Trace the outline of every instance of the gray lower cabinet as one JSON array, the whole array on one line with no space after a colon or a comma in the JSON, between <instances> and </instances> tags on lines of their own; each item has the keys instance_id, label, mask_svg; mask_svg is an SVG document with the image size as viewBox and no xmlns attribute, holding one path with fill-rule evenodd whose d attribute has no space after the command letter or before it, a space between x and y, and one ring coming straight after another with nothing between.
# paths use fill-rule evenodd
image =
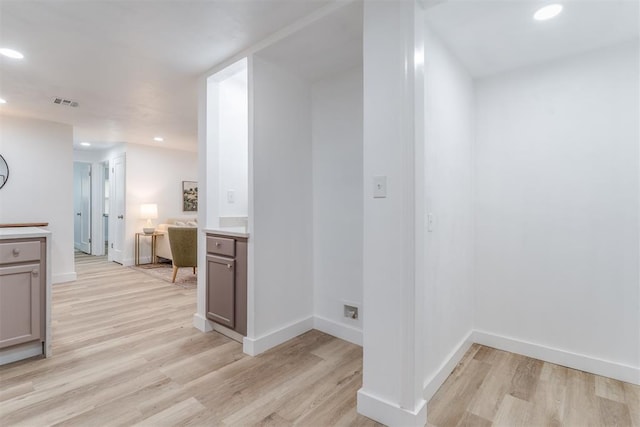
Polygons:
<instances>
[{"instance_id":1,"label":"gray lower cabinet","mask_svg":"<svg viewBox=\"0 0 640 427\"><path fill-rule=\"evenodd\" d=\"M207 264L206 271L207 293L207 318L215 322L246 336L247 314L247 239L213 234L207 234Z\"/></svg>"},{"instance_id":2,"label":"gray lower cabinet","mask_svg":"<svg viewBox=\"0 0 640 427\"><path fill-rule=\"evenodd\" d=\"M37 340L44 341L45 333L45 262L44 239L5 241L0 244L0 349Z\"/></svg>"}]
</instances>

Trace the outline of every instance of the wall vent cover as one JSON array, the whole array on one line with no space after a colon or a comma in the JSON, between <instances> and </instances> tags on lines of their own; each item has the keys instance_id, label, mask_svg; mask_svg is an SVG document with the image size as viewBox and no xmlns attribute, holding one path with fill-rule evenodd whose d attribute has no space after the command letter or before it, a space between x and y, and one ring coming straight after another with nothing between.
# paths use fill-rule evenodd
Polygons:
<instances>
[{"instance_id":1,"label":"wall vent cover","mask_svg":"<svg viewBox=\"0 0 640 427\"><path fill-rule=\"evenodd\" d=\"M74 108L79 106L79 103L76 101L74 101L67 99L57 97L53 99L53 103L56 104L64 106L74 107Z\"/></svg>"}]
</instances>

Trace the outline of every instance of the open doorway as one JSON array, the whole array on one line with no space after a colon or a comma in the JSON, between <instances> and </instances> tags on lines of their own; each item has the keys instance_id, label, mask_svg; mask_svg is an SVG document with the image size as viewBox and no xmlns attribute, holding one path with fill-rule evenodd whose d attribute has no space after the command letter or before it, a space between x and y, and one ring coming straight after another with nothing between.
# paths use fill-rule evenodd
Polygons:
<instances>
[{"instance_id":1,"label":"open doorway","mask_svg":"<svg viewBox=\"0 0 640 427\"><path fill-rule=\"evenodd\" d=\"M76 250L89 254L91 253L91 164L82 162L74 162L74 246Z\"/></svg>"},{"instance_id":2,"label":"open doorway","mask_svg":"<svg viewBox=\"0 0 640 427\"><path fill-rule=\"evenodd\" d=\"M109 243L109 218L110 196L110 184L109 163L104 161L101 165L103 171L102 190L103 188L102 209L102 229L103 241L102 245L104 248L104 255L108 255Z\"/></svg>"}]
</instances>

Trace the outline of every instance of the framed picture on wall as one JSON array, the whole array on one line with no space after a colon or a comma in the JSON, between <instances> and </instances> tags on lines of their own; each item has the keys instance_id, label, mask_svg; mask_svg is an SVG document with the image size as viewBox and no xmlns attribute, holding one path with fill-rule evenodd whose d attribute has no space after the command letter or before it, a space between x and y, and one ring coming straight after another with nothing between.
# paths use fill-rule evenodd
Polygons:
<instances>
[{"instance_id":1,"label":"framed picture on wall","mask_svg":"<svg viewBox=\"0 0 640 427\"><path fill-rule=\"evenodd\" d=\"M197 182L193 181L182 181L183 212L196 212L198 204L198 186Z\"/></svg>"}]
</instances>

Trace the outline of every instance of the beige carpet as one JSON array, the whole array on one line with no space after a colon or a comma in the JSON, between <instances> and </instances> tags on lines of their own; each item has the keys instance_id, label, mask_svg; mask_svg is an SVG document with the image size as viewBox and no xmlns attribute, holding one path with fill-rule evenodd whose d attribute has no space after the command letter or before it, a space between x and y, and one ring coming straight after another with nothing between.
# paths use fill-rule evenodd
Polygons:
<instances>
[{"instance_id":1,"label":"beige carpet","mask_svg":"<svg viewBox=\"0 0 640 427\"><path fill-rule=\"evenodd\" d=\"M132 266L131 268L177 286L187 289L193 289L197 287L197 274L193 274L193 268L187 267L179 268L175 283L171 282L173 269L171 264L145 264L138 266Z\"/></svg>"}]
</instances>

